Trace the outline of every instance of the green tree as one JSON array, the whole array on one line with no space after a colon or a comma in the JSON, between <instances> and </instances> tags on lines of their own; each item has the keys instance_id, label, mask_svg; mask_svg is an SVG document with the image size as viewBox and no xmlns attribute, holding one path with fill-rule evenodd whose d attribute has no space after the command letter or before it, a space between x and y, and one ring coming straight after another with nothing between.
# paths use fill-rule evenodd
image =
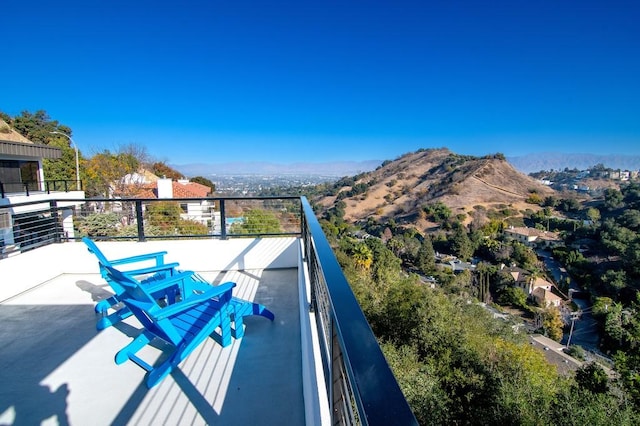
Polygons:
<instances>
[{"instance_id":1,"label":"green tree","mask_svg":"<svg viewBox=\"0 0 640 426\"><path fill-rule=\"evenodd\" d=\"M97 213L82 217L78 217L74 224L77 229L79 236L99 237L108 236L113 236L117 235L119 231L120 221L118 215L114 213Z\"/></svg>"},{"instance_id":2,"label":"green tree","mask_svg":"<svg viewBox=\"0 0 640 426\"><path fill-rule=\"evenodd\" d=\"M558 309L554 307L547 307L542 313L542 326L546 336L550 338L559 342L562 338L563 334L563 324L560 313Z\"/></svg>"},{"instance_id":3,"label":"green tree","mask_svg":"<svg viewBox=\"0 0 640 426\"><path fill-rule=\"evenodd\" d=\"M611 211L619 208L623 206L624 202L622 193L618 189L607 188L604 192L604 205L607 210Z\"/></svg>"},{"instance_id":4,"label":"green tree","mask_svg":"<svg viewBox=\"0 0 640 426\"><path fill-rule=\"evenodd\" d=\"M416 256L416 265L420 271L426 274L433 272L435 269L435 253L430 237L424 237Z\"/></svg>"},{"instance_id":5,"label":"green tree","mask_svg":"<svg viewBox=\"0 0 640 426\"><path fill-rule=\"evenodd\" d=\"M46 180L76 180L75 155L75 149L71 145L71 140L59 134L52 134L52 132L59 132L71 136L72 132L69 127L61 124L56 120L52 120L45 110L39 110L34 113L27 111L22 111L20 115L12 118L5 114L5 121L19 133L34 143L48 145L62 149L62 157L59 159L43 159L43 166L44 175ZM79 163L81 167L81 177L82 175L82 165L83 161L81 152L79 150Z\"/></svg>"},{"instance_id":6,"label":"green tree","mask_svg":"<svg viewBox=\"0 0 640 426\"><path fill-rule=\"evenodd\" d=\"M580 367L576 372L575 378L578 385L583 388L593 393L606 393L609 389L609 382L608 375L600 365L594 362L590 362Z\"/></svg>"},{"instance_id":7,"label":"green tree","mask_svg":"<svg viewBox=\"0 0 640 426\"><path fill-rule=\"evenodd\" d=\"M451 236L449 241L452 252L458 257L463 260L469 260L473 254L473 246L463 225L457 222L454 226L453 235Z\"/></svg>"},{"instance_id":8,"label":"green tree","mask_svg":"<svg viewBox=\"0 0 640 426\"><path fill-rule=\"evenodd\" d=\"M354 246L351 254L353 258L355 266L365 270L369 270L373 261L373 253L371 249L364 242L360 242Z\"/></svg>"},{"instance_id":9,"label":"green tree","mask_svg":"<svg viewBox=\"0 0 640 426\"><path fill-rule=\"evenodd\" d=\"M524 290L519 287L511 286L503 289L499 294L498 299L498 303L502 305L511 305L516 307L525 308L527 307L527 296Z\"/></svg>"},{"instance_id":10,"label":"green tree","mask_svg":"<svg viewBox=\"0 0 640 426\"><path fill-rule=\"evenodd\" d=\"M86 170L87 182L85 190L89 196L101 196L109 199L113 194L125 192L126 186L122 180L125 175L136 172L140 166L140 162L133 154L124 152L118 153L113 153L108 150L104 151L93 156L87 162Z\"/></svg>"},{"instance_id":11,"label":"green tree","mask_svg":"<svg viewBox=\"0 0 640 426\"><path fill-rule=\"evenodd\" d=\"M282 231L278 217L272 212L264 209L254 208L243 213L243 223L234 224L231 228L231 233L256 234L270 234L281 233Z\"/></svg>"},{"instance_id":12,"label":"green tree","mask_svg":"<svg viewBox=\"0 0 640 426\"><path fill-rule=\"evenodd\" d=\"M600 221L601 216L600 212L597 208L593 207L589 207L586 212L586 216L588 220L595 224Z\"/></svg>"},{"instance_id":13,"label":"green tree","mask_svg":"<svg viewBox=\"0 0 640 426\"><path fill-rule=\"evenodd\" d=\"M627 279L626 274L624 270L617 270L609 269L600 277L606 289L608 294L617 296L621 289L625 288L627 285Z\"/></svg>"},{"instance_id":14,"label":"green tree","mask_svg":"<svg viewBox=\"0 0 640 426\"><path fill-rule=\"evenodd\" d=\"M201 184L210 188L212 193L216 192L215 191L215 184L210 180L204 177L200 176L192 177L189 181Z\"/></svg>"},{"instance_id":15,"label":"green tree","mask_svg":"<svg viewBox=\"0 0 640 426\"><path fill-rule=\"evenodd\" d=\"M178 224L182 210L177 202L167 201L152 202L147 206L146 213L146 222L150 225L158 228L165 234L177 234Z\"/></svg>"}]
</instances>

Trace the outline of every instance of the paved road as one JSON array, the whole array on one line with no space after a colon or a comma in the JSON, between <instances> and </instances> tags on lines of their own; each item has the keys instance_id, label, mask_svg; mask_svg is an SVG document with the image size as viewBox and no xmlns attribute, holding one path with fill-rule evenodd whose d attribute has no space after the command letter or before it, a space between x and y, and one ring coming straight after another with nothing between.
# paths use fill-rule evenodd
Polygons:
<instances>
[{"instance_id":1,"label":"paved road","mask_svg":"<svg viewBox=\"0 0 640 426\"><path fill-rule=\"evenodd\" d=\"M599 353L599 338L597 322L590 313L591 304L589 300L573 298L573 301L583 313L575 321L570 343L572 345L578 345L589 351ZM557 283L568 276L570 280L569 285L570 293L581 290L578 284L567 273L560 263L555 260L548 251L539 250L536 254L543 260L548 271L554 278ZM569 331L563 337L562 343L566 344L569 337Z\"/></svg>"}]
</instances>

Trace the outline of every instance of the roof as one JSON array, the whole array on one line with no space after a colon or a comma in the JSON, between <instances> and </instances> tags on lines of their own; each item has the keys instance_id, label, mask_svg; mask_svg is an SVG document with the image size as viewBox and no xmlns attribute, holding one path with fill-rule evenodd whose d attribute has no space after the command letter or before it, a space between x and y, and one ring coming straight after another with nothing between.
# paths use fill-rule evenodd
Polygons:
<instances>
[{"instance_id":1,"label":"roof","mask_svg":"<svg viewBox=\"0 0 640 426\"><path fill-rule=\"evenodd\" d=\"M555 240L559 238L559 234L555 232L541 230L539 229L527 227L510 227L506 229L505 228L504 232L525 236L531 238L539 238L547 240Z\"/></svg>"},{"instance_id":2,"label":"roof","mask_svg":"<svg viewBox=\"0 0 640 426\"><path fill-rule=\"evenodd\" d=\"M201 184L194 182L186 182L180 181L176 182L172 182L173 188L173 192L174 198L200 198L208 196L212 192L211 188Z\"/></svg>"},{"instance_id":3,"label":"roof","mask_svg":"<svg viewBox=\"0 0 640 426\"><path fill-rule=\"evenodd\" d=\"M5 155L19 157L29 157L40 158L59 159L62 155L62 149L46 145L42 145L36 144L20 134L9 126L5 121L0 119L0 155Z\"/></svg>"},{"instance_id":4,"label":"roof","mask_svg":"<svg viewBox=\"0 0 640 426\"><path fill-rule=\"evenodd\" d=\"M534 277L536 278L532 279L531 286L533 289L542 288L546 288L546 287L550 288L554 285L553 284L546 280L540 277Z\"/></svg>"},{"instance_id":5,"label":"roof","mask_svg":"<svg viewBox=\"0 0 640 426\"><path fill-rule=\"evenodd\" d=\"M172 186L173 198L200 198L207 197L211 192L211 188L195 182L180 182L172 181ZM155 182L151 183L137 185L132 189L130 184L128 190L126 191L128 196L139 198L151 198L155 199L158 198L158 185L156 180Z\"/></svg>"},{"instance_id":6,"label":"roof","mask_svg":"<svg viewBox=\"0 0 640 426\"><path fill-rule=\"evenodd\" d=\"M539 287L534 289L532 293L534 297L545 302L551 303L556 302L561 302L563 299L550 291L542 287Z\"/></svg>"}]
</instances>

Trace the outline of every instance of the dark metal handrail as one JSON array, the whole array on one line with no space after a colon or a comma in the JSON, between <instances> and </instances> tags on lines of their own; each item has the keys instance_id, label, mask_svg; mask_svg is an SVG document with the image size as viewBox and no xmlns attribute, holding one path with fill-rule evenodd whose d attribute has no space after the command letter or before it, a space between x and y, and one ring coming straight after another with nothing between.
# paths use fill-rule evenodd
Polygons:
<instances>
[{"instance_id":1,"label":"dark metal handrail","mask_svg":"<svg viewBox=\"0 0 640 426\"><path fill-rule=\"evenodd\" d=\"M305 197L301 197L303 210L303 227L302 232L311 285L311 309L316 312L317 327L322 346L323 364L333 424L394 425L414 425L418 424L391 370L336 258L312 209Z\"/></svg>"},{"instance_id":2,"label":"dark metal handrail","mask_svg":"<svg viewBox=\"0 0 640 426\"><path fill-rule=\"evenodd\" d=\"M5 198L7 193L23 193L27 196L30 196L30 192L40 191L40 186L38 181L12 182L4 182L0 181L0 198ZM76 190L77 182L74 180L45 180L43 182L45 187L44 192L49 194L53 191L59 191L68 192ZM19 187L20 191L10 191L5 186L10 186ZM82 191L82 183L80 180L80 186Z\"/></svg>"}]
</instances>

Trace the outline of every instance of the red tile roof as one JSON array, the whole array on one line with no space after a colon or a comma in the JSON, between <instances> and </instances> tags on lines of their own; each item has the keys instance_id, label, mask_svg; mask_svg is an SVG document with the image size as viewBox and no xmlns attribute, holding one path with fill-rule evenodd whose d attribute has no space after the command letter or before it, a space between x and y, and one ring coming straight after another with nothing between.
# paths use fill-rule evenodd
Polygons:
<instances>
[{"instance_id":1,"label":"red tile roof","mask_svg":"<svg viewBox=\"0 0 640 426\"><path fill-rule=\"evenodd\" d=\"M205 197L211 193L211 188L201 184L194 182L188 182L184 183L172 181L173 189L173 198L200 198Z\"/></svg>"},{"instance_id":2,"label":"red tile roof","mask_svg":"<svg viewBox=\"0 0 640 426\"><path fill-rule=\"evenodd\" d=\"M208 196L211 192L210 188L204 185L194 182L188 182L184 183L173 181L172 184L173 198L202 198ZM155 199L158 198L157 182L141 185L137 185L137 187L130 186L126 191L122 191L125 196L129 197L150 199L151 198Z\"/></svg>"}]
</instances>

